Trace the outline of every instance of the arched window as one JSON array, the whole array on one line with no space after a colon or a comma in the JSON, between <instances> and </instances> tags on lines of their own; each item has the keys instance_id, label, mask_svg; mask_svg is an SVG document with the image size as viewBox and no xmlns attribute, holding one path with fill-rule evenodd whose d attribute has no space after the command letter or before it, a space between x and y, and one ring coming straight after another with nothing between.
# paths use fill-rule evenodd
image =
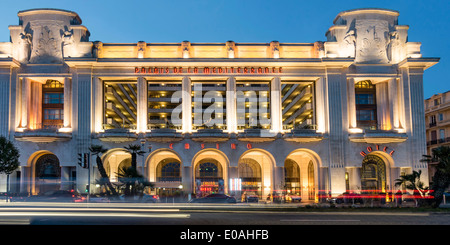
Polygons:
<instances>
[{"instance_id":1,"label":"arched window","mask_svg":"<svg viewBox=\"0 0 450 245\"><path fill-rule=\"evenodd\" d=\"M157 181L181 181L181 170L180 172L181 166L181 162L176 159L172 158L161 160L157 166Z\"/></svg>"},{"instance_id":2,"label":"arched window","mask_svg":"<svg viewBox=\"0 0 450 245\"><path fill-rule=\"evenodd\" d=\"M367 191L374 192L372 191L381 192L386 192L386 169L384 161L379 157L375 155L367 155L364 159L362 163L361 176L361 187L363 191Z\"/></svg>"},{"instance_id":3,"label":"arched window","mask_svg":"<svg viewBox=\"0 0 450 245\"><path fill-rule=\"evenodd\" d=\"M43 128L59 128L63 126L64 114L64 85L60 82L56 80L47 80L47 82L42 85L42 122Z\"/></svg>"},{"instance_id":4,"label":"arched window","mask_svg":"<svg viewBox=\"0 0 450 245\"><path fill-rule=\"evenodd\" d=\"M261 187L261 168L259 163L255 160L254 159L244 158L245 159L241 159L238 165L238 175L241 180L242 186L242 191L246 192L246 194L253 194L260 195Z\"/></svg>"},{"instance_id":5,"label":"arched window","mask_svg":"<svg viewBox=\"0 0 450 245\"><path fill-rule=\"evenodd\" d=\"M43 193L48 191L59 190L60 188L61 174L61 170L59 161L57 157L53 154L45 154L37 159L35 167L35 171L36 193Z\"/></svg>"},{"instance_id":6,"label":"arched window","mask_svg":"<svg viewBox=\"0 0 450 245\"><path fill-rule=\"evenodd\" d=\"M315 197L315 191L314 174L314 166L312 161L309 161L308 166L308 196L310 200L313 200Z\"/></svg>"},{"instance_id":7,"label":"arched window","mask_svg":"<svg viewBox=\"0 0 450 245\"><path fill-rule=\"evenodd\" d=\"M220 163L217 160L213 159L204 159L197 164L196 171L196 176L197 178L206 179L216 180L222 178L222 171Z\"/></svg>"},{"instance_id":8,"label":"arched window","mask_svg":"<svg viewBox=\"0 0 450 245\"><path fill-rule=\"evenodd\" d=\"M300 177L300 169L298 165L295 161L291 159L287 159L285 162L285 180L286 190L291 193L294 194L300 194L301 192Z\"/></svg>"}]
</instances>

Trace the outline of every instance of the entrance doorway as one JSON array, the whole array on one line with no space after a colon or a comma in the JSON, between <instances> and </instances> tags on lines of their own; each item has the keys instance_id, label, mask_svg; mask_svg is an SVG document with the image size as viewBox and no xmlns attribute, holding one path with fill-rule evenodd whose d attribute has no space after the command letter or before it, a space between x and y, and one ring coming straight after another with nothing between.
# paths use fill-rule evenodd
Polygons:
<instances>
[{"instance_id":1,"label":"entrance doorway","mask_svg":"<svg viewBox=\"0 0 450 245\"><path fill-rule=\"evenodd\" d=\"M361 184L362 192L366 192L377 193L386 192L386 165L384 161L379 157L375 155L367 155L363 160L362 164L361 175Z\"/></svg>"},{"instance_id":2,"label":"entrance doorway","mask_svg":"<svg viewBox=\"0 0 450 245\"><path fill-rule=\"evenodd\" d=\"M195 174L196 178L196 190L197 196L205 196L211 194L220 193L224 194L224 190L223 171L221 165L217 160L211 158L207 158L198 162L196 166Z\"/></svg>"}]
</instances>

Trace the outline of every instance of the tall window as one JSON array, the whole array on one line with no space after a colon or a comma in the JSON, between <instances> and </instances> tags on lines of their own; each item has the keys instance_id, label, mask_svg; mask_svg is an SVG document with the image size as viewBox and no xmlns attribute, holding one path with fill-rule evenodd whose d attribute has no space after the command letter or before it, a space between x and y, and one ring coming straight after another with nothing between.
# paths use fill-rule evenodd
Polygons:
<instances>
[{"instance_id":1,"label":"tall window","mask_svg":"<svg viewBox=\"0 0 450 245\"><path fill-rule=\"evenodd\" d=\"M369 81L361 81L355 84L355 97L356 109L357 127L364 129L373 130L377 129L377 116L376 93L375 86Z\"/></svg>"},{"instance_id":2,"label":"tall window","mask_svg":"<svg viewBox=\"0 0 450 245\"><path fill-rule=\"evenodd\" d=\"M283 81L281 87L282 111L283 129L314 129L315 126L313 110L313 82L293 81Z\"/></svg>"},{"instance_id":3,"label":"tall window","mask_svg":"<svg viewBox=\"0 0 450 245\"><path fill-rule=\"evenodd\" d=\"M285 162L285 180L286 190L290 192L292 194L299 195L301 194L300 173L300 169L297 163L291 159L287 159Z\"/></svg>"},{"instance_id":4,"label":"tall window","mask_svg":"<svg viewBox=\"0 0 450 245\"><path fill-rule=\"evenodd\" d=\"M198 129L213 128L226 130L226 82L222 81L193 81L191 91L192 89L192 110L193 128Z\"/></svg>"},{"instance_id":5,"label":"tall window","mask_svg":"<svg viewBox=\"0 0 450 245\"><path fill-rule=\"evenodd\" d=\"M42 122L43 128L59 128L63 126L64 112L64 85L58 81L54 80L49 80L43 85L42 90L43 97L42 106L43 113Z\"/></svg>"},{"instance_id":6,"label":"tall window","mask_svg":"<svg viewBox=\"0 0 450 245\"><path fill-rule=\"evenodd\" d=\"M181 123L180 121L182 117L181 107L182 99L181 97L182 85L180 81L169 81L165 80L161 81L154 81L152 80L148 82L148 129L159 129L164 128L177 129L181 129ZM173 115L177 118L172 118Z\"/></svg>"},{"instance_id":7,"label":"tall window","mask_svg":"<svg viewBox=\"0 0 450 245\"><path fill-rule=\"evenodd\" d=\"M270 83L267 81L239 81L236 83L237 117L237 126L239 130L249 129L253 128L266 129L270 129Z\"/></svg>"},{"instance_id":8,"label":"tall window","mask_svg":"<svg viewBox=\"0 0 450 245\"><path fill-rule=\"evenodd\" d=\"M105 112L104 129L112 129L117 128L134 129L136 128L137 114L137 81L105 81L105 90L104 94Z\"/></svg>"},{"instance_id":9,"label":"tall window","mask_svg":"<svg viewBox=\"0 0 450 245\"><path fill-rule=\"evenodd\" d=\"M261 187L261 169L260 165L256 160L250 159L243 159L239 162L238 167L238 175L242 182L242 190L247 192L247 194L255 194L260 195Z\"/></svg>"}]
</instances>

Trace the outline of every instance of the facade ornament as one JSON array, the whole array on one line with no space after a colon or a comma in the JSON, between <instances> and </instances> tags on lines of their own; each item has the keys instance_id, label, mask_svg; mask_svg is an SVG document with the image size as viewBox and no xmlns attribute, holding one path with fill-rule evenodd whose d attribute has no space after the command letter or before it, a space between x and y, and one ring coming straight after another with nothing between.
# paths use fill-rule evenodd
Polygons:
<instances>
[{"instance_id":1,"label":"facade ornament","mask_svg":"<svg viewBox=\"0 0 450 245\"><path fill-rule=\"evenodd\" d=\"M31 55L32 45L32 34L26 32L24 33L20 33L20 37L19 42L22 49L21 50L22 54L21 56L23 61L29 61L30 55Z\"/></svg>"},{"instance_id":2,"label":"facade ornament","mask_svg":"<svg viewBox=\"0 0 450 245\"><path fill-rule=\"evenodd\" d=\"M182 53L183 58L189 58L190 56L190 47L191 45L189 41L184 41L181 43Z\"/></svg>"},{"instance_id":3,"label":"facade ornament","mask_svg":"<svg viewBox=\"0 0 450 245\"><path fill-rule=\"evenodd\" d=\"M226 44L226 49L228 57L229 58L235 58L235 42L233 41L227 41Z\"/></svg>"},{"instance_id":4,"label":"facade ornament","mask_svg":"<svg viewBox=\"0 0 450 245\"><path fill-rule=\"evenodd\" d=\"M272 41L270 44L270 49L272 57L273 58L279 58L280 56L280 45L278 41Z\"/></svg>"},{"instance_id":5,"label":"facade ornament","mask_svg":"<svg viewBox=\"0 0 450 245\"><path fill-rule=\"evenodd\" d=\"M387 50L387 46L388 42L387 38L388 34L388 25L387 21L382 20L366 19L361 20L356 20L356 50L357 48L356 57L356 62L361 63L388 63Z\"/></svg>"},{"instance_id":6,"label":"facade ornament","mask_svg":"<svg viewBox=\"0 0 450 245\"><path fill-rule=\"evenodd\" d=\"M33 46L30 62L33 63L57 63L62 61L61 49L58 44L59 40L55 38L53 29L48 26L43 26L41 29L40 36L35 42Z\"/></svg>"},{"instance_id":7,"label":"facade ornament","mask_svg":"<svg viewBox=\"0 0 450 245\"><path fill-rule=\"evenodd\" d=\"M147 43L143 41L139 41L137 44L138 49L137 54L138 54L138 58L144 58L144 56L147 44L145 44Z\"/></svg>"},{"instance_id":8,"label":"facade ornament","mask_svg":"<svg viewBox=\"0 0 450 245\"><path fill-rule=\"evenodd\" d=\"M102 58L103 43L100 41L95 41L93 46L93 51L92 49L93 57L96 58Z\"/></svg>"},{"instance_id":9,"label":"facade ornament","mask_svg":"<svg viewBox=\"0 0 450 245\"><path fill-rule=\"evenodd\" d=\"M66 26L65 28L66 29L62 31L62 35L61 39L62 39L63 52L63 56L65 57L69 57L73 56L74 40L72 31L69 31Z\"/></svg>"},{"instance_id":10,"label":"facade ornament","mask_svg":"<svg viewBox=\"0 0 450 245\"><path fill-rule=\"evenodd\" d=\"M356 44L356 40L355 31L353 30L349 30L346 34L343 40L344 41L346 53L348 54L348 57L355 57Z\"/></svg>"}]
</instances>

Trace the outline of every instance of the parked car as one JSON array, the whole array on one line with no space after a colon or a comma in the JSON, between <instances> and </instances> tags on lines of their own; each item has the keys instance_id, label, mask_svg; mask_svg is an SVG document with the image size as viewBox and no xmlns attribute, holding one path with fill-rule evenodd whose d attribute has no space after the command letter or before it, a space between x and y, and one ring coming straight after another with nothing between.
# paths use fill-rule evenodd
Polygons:
<instances>
[{"instance_id":1,"label":"parked car","mask_svg":"<svg viewBox=\"0 0 450 245\"><path fill-rule=\"evenodd\" d=\"M155 203L160 202L159 196L157 195L152 195L144 194L143 199L142 197L142 202L149 203Z\"/></svg>"},{"instance_id":2,"label":"parked car","mask_svg":"<svg viewBox=\"0 0 450 245\"><path fill-rule=\"evenodd\" d=\"M85 202L86 198L82 196L77 192L73 190L57 190L55 191L49 191L41 194L29 196L27 197L22 197L21 196L20 201L31 202Z\"/></svg>"},{"instance_id":3,"label":"parked car","mask_svg":"<svg viewBox=\"0 0 450 245\"><path fill-rule=\"evenodd\" d=\"M302 199L301 196L295 195L287 195L286 197L286 201L289 202L301 202Z\"/></svg>"},{"instance_id":4,"label":"parked car","mask_svg":"<svg viewBox=\"0 0 450 245\"><path fill-rule=\"evenodd\" d=\"M259 202L259 199L257 195L248 195L246 198L246 202Z\"/></svg>"},{"instance_id":5,"label":"parked car","mask_svg":"<svg viewBox=\"0 0 450 245\"><path fill-rule=\"evenodd\" d=\"M190 203L236 203L236 199L233 197L223 194L210 194L210 195L200 198L195 198L190 201Z\"/></svg>"},{"instance_id":6,"label":"parked car","mask_svg":"<svg viewBox=\"0 0 450 245\"><path fill-rule=\"evenodd\" d=\"M363 198L360 194L354 193L344 193L330 200L333 200L331 201L337 204L341 204L345 202L346 199L348 203L355 203L363 204Z\"/></svg>"}]
</instances>

